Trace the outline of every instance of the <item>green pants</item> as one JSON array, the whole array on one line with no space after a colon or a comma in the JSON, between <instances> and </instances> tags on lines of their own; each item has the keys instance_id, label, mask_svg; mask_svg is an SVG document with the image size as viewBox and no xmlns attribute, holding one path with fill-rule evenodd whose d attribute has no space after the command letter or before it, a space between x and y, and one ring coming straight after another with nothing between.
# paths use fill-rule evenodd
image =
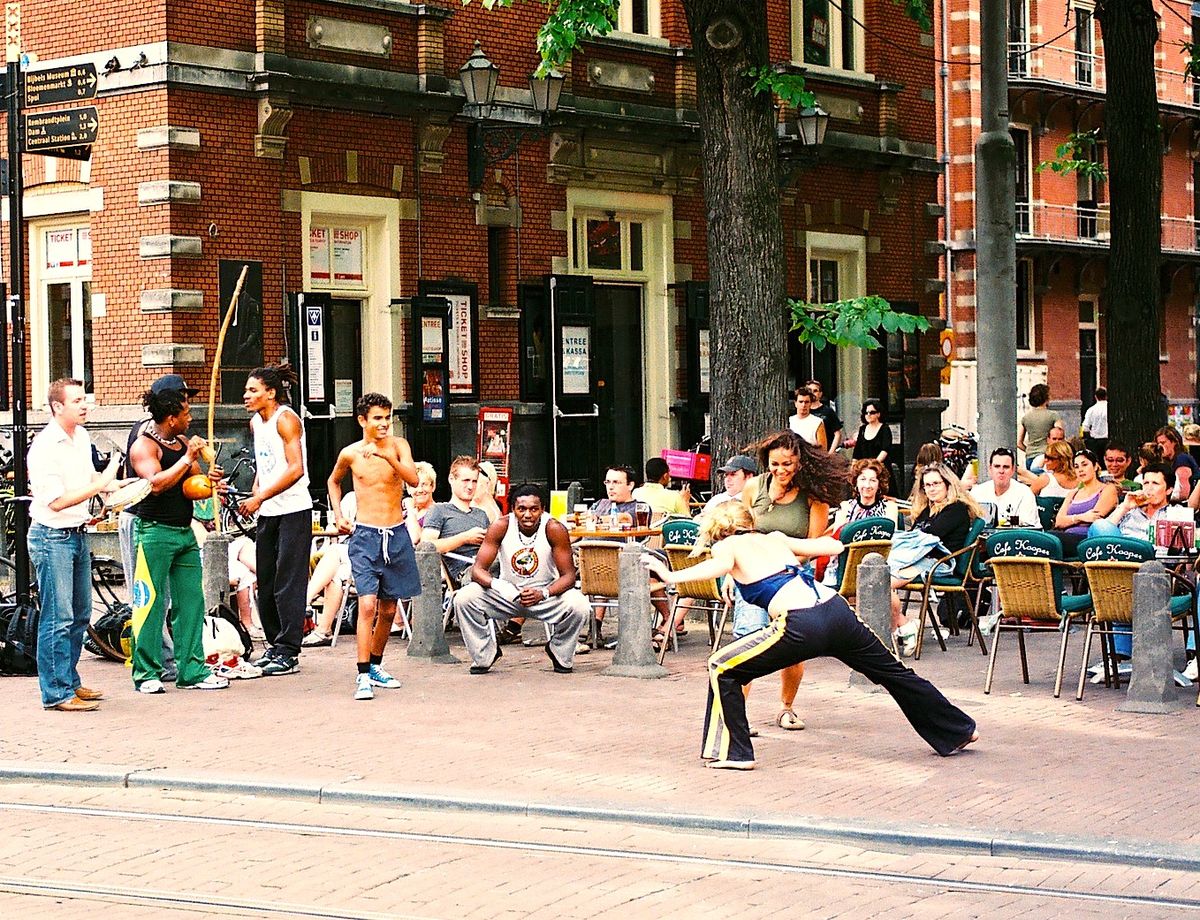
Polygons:
<instances>
[{"instance_id":1,"label":"green pants","mask_svg":"<svg viewBox=\"0 0 1200 920\"><path fill-rule=\"evenodd\" d=\"M165 615L164 588L169 584L178 686L186 686L203 681L211 672L205 664L202 635L205 614L199 549L192 528L172 526L139 518L135 523L136 560L131 599L133 606L131 654L132 675L135 686L148 679L161 679L162 634Z\"/></svg>"}]
</instances>

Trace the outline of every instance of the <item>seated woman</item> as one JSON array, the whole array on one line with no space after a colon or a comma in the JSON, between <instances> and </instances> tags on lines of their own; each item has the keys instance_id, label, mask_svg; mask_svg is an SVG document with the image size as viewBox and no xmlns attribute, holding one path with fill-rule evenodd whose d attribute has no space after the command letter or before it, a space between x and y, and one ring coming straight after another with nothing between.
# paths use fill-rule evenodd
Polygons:
<instances>
[{"instance_id":1,"label":"seated woman","mask_svg":"<svg viewBox=\"0 0 1200 920\"><path fill-rule=\"evenodd\" d=\"M1091 451L1086 449L1075 452L1073 466L1078 486L1065 497L1058 513L1052 533L1060 538L1065 558L1076 558L1079 543L1087 537L1090 525L1107 517L1116 508L1118 501L1118 490L1114 484L1101 482L1098 477L1099 463L1097 456Z\"/></svg>"},{"instance_id":2,"label":"seated woman","mask_svg":"<svg viewBox=\"0 0 1200 920\"><path fill-rule=\"evenodd\" d=\"M841 527L848 523L869 517L885 517L896 523L898 519L898 505L887 497L890 477L888 471L881 461L873 458L855 460L850 469L850 478L853 496L840 504L834 518L832 535L836 536Z\"/></svg>"},{"instance_id":3,"label":"seated woman","mask_svg":"<svg viewBox=\"0 0 1200 920\"><path fill-rule=\"evenodd\" d=\"M1043 460L1043 472L1039 474L1018 465L1017 474L1019 481L1029 486L1036 496L1047 498L1063 498L1078 485L1073 468L1073 452L1071 446L1064 441L1056 441L1047 445Z\"/></svg>"},{"instance_id":4,"label":"seated woman","mask_svg":"<svg viewBox=\"0 0 1200 920\"><path fill-rule=\"evenodd\" d=\"M901 654L909 658L915 651L920 622L917 617L904 618L897 590L917 578L923 578L935 567L938 558L963 549L973 519L984 517L984 511L963 487L953 472L943 464L932 464L925 467L917 487L912 507L913 530L896 534L888 561L893 581L892 605L893 625Z\"/></svg>"},{"instance_id":5,"label":"seated woman","mask_svg":"<svg viewBox=\"0 0 1200 920\"><path fill-rule=\"evenodd\" d=\"M415 465L417 470L418 480L416 487L405 483L406 498L402 501L406 521L413 536L414 545L420 542L421 530L426 514L436 505L433 496L437 483L437 475L433 465L425 461L418 461Z\"/></svg>"},{"instance_id":6,"label":"seated woman","mask_svg":"<svg viewBox=\"0 0 1200 920\"><path fill-rule=\"evenodd\" d=\"M807 566L796 565L798 559L840 553L842 546L832 538L796 539L777 533L756 533L753 519L742 505L732 502L716 507L702 524L697 552L711 546L712 559L676 573L651 556L644 557L647 568L666 583L731 575L745 596L768 610L772 620L767 627L719 649L709 660L710 685L701 756L710 768L748 770L756 766L742 688L748 682L810 658L833 656L888 690L919 735L942 756L953 754L978 738L975 721L949 702L934 686L903 665L857 617L844 599L816 581Z\"/></svg>"},{"instance_id":7,"label":"seated woman","mask_svg":"<svg viewBox=\"0 0 1200 920\"><path fill-rule=\"evenodd\" d=\"M351 577L347 543L343 538L327 542L324 552L319 554L308 582L306 597L306 617L314 620L315 628L302 639L302 646L308 648L331 646L334 618L341 610L344 594ZM352 491L343 495L341 507L343 515L353 523L356 515L356 496ZM313 605L318 597L323 597L320 615L314 610Z\"/></svg>"}]
</instances>

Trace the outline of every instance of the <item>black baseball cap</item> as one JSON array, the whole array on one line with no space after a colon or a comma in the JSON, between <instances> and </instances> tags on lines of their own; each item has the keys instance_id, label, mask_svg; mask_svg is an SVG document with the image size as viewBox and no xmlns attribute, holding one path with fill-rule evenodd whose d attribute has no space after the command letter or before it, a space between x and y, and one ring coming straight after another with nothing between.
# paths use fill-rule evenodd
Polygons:
<instances>
[{"instance_id":1,"label":"black baseball cap","mask_svg":"<svg viewBox=\"0 0 1200 920\"><path fill-rule=\"evenodd\" d=\"M153 382L150 389L152 393L159 394L170 391L182 392L190 398L196 395L200 391L195 388L189 388L184 378L177 374L168 374L160 377Z\"/></svg>"},{"instance_id":2,"label":"black baseball cap","mask_svg":"<svg viewBox=\"0 0 1200 920\"><path fill-rule=\"evenodd\" d=\"M724 466L717 468L720 473L728 473L736 471L743 471L751 475L755 475L758 471L755 463L750 457L743 455L734 455Z\"/></svg>"}]
</instances>

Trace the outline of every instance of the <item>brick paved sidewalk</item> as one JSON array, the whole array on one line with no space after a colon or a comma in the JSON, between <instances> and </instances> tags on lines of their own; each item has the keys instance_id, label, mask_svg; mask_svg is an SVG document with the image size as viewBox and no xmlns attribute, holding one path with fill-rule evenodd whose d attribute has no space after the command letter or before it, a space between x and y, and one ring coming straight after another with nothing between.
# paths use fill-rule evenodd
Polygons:
<instances>
[{"instance_id":1,"label":"brick paved sidewalk","mask_svg":"<svg viewBox=\"0 0 1200 920\"><path fill-rule=\"evenodd\" d=\"M779 681L769 678L756 684L749 704L760 768L748 774L705 770L698 759L706 680L704 630L693 626L678 655L668 655L669 679L641 681L600 676L612 652L577 657L575 675L554 675L541 648L508 647L492 674L470 677L460 643L450 643L464 664L434 665L408 659L402 642L393 641L385 663L405 682L401 691L379 691L373 702L353 702L353 643L305 652L298 675L236 683L228 691L137 696L123 667L85 655L80 669L88 685L104 689L109 698L96 713L42 712L33 678L0 678L0 761L107 765L284 782L346 783L458 798L525 801L679 814L857 822L898 827L939 825L989 835L1046 833L1125 841L1200 846L1194 818L1196 752L1200 715L1191 690L1181 711L1164 717L1116 713L1125 693L1089 686L1084 703L1051 697L1056 637L1031 637L1031 686L1021 685L1014 641L1002 647L992 696L981 693L986 658L956 639L946 654L931 645L916 668L977 719L983 740L961 756L940 759L913 733L888 695L849 688L846 667L829 659L811 663L796 704L808 730L788 733L774 727ZM1067 668L1078 668L1080 642L1073 637Z\"/></svg>"}]
</instances>

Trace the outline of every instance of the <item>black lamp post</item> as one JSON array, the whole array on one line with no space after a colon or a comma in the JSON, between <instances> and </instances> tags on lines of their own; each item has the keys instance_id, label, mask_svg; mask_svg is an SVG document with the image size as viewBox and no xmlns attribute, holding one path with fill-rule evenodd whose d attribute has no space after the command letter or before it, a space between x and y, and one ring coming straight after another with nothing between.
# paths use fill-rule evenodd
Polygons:
<instances>
[{"instance_id":1,"label":"black lamp post","mask_svg":"<svg viewBox=\"0 0 1200 920\"><path fill-rule=\"evenodd\" d=\"M487 58L477 39L472 53L459 71L466 101L472 111L464 114L473 119L468 131L468 180L470 188L477 189L482 186L488 166L505 160L518 150L521 139L529 132L545 133L545 117L557 111L565 78L563 74L552 70L543 75L531 74L529 80L532 110L539 118L537 124L511 123L487 123L494 103L500 68Z\"/></svg>"}]
</instances>

